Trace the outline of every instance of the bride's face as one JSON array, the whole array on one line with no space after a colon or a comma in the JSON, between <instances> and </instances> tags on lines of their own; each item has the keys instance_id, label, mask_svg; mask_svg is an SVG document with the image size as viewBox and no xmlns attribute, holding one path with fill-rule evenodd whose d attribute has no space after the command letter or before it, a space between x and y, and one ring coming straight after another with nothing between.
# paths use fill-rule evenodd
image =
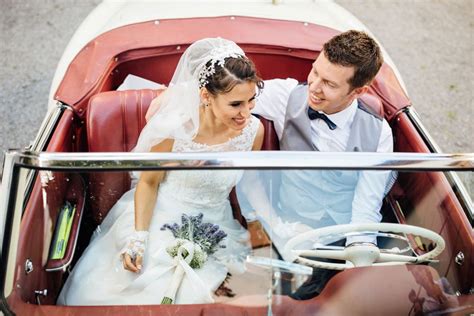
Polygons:
<instances>
[{"instance_id":1,"label":"bride's face","mask_svg":"<svg viewBox=\"0 0 474 316\"><path fill-rule=\"evenodd\" d=\"M244 82L236 85L232 90L227 93L219 94L216 96L210 96L210 106L214 114L214 116L226 126L235 130L242 130L248 123L250 116L250 111L255 107L256 85L254 82Z\"/></svg>"}]
</instances>

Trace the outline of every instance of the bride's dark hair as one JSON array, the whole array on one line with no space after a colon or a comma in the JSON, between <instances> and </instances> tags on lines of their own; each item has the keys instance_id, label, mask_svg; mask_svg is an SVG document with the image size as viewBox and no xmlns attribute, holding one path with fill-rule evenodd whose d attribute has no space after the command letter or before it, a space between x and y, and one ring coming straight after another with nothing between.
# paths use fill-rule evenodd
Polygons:
<instances>
[{"instance_id":1,"label":"bride's dark hair","mask_svg":"<svg viewBox=\"0 0 474 316\"><path fill-rule=\"evenodd\" d=\"M264 88L264 83L257 73L254 63L249 59L245 57L240 57L236 58L232 57L226 57L223 67L217 64L215 66L215 73L207 78L208 82L205 86L208 91L213 95L215 95L229 92L238 84L248 82L252 82L256 84L259 91Z\"/></svg>"}]
</instances>

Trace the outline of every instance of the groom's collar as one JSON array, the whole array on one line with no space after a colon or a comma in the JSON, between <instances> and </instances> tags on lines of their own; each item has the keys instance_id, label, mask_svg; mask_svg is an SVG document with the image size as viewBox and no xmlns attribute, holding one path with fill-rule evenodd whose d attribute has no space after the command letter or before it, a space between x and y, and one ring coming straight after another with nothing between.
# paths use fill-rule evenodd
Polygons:
<instances>
[{"instance_id":1,"label":"groom's collar","mask_svg":"<svg viewBox=\"0 0 474 316\"><path fill-rule=\"evenodd\" d=\"M354 99L352 103L346 108L343 110L336 113L330 114L326 114L330 120L336 124L338 128L344 129L346 125L351 123L353 119L357 109L358 105L358 100Z\"/></svg>"}]
</instances>

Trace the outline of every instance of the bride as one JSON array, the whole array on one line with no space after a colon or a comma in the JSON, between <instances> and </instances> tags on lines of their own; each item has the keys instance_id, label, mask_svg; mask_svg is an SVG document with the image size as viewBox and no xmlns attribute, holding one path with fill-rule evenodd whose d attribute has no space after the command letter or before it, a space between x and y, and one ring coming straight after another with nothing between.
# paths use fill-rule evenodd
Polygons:
<instances>
[{"instance_id":1,"label":"bride","mask_svg":"<svg viewBox=\"0 0 474 316\"><path fill-rule=\"evenodd\" d=\"M225 279L228 273L242 273L244 269L244 260L249 250L249 233L233 218L228 196L243 174L241 170L177 170L173 171L147 171L141 173L137 186L123 195L96 230L89 245L77 263L59 295L58 305L106 305L161 304L178 264L183 264L184 276L173 303L182 304L213 303L212 294ZM263 140L263 127L258 119L250 115L250 111L255 105L255 97L264 84L256 73L254 65L234 42L219 38L208 38L193 43L182 55L169 87L160 99L160 106L141 133L134 151L143 152L211 152L260 150ZM194 269L173 259L165 249L176 241L171 231L161 229L164 224L180 223L182 214L194 216L203 213L203 222L217 224L227 235L222 242L224 246L206 260L201 268Z\"/></svg>"}]
</instances>

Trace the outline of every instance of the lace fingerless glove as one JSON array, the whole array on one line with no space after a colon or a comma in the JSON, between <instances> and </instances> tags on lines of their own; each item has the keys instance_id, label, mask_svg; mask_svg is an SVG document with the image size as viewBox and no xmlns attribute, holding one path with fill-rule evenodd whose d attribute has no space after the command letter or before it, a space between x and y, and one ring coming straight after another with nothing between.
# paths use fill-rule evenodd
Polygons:
<instances>
[{"instance_id":1,"label":"lace fingerless glove","mask_svg":"<svg viewBox=\"0 0 474 316\"><path fill-rule=\"evenodd\" d=\"M122 258L124 253L128 254L133 259L131 260L135 260L137 256L142 256L143 258L146 249L147 239L148 241L149 232L147 231L134 231L128 238L125 246L122 250L121 252L121 256Z\"/></svg>"}]
</instances>

